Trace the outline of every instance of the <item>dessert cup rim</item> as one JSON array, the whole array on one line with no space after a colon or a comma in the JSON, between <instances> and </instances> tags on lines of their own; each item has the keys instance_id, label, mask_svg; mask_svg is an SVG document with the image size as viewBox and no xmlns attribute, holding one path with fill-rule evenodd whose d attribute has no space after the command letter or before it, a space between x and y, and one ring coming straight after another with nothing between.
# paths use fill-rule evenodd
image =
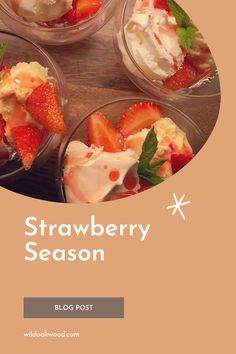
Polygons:
<instances>
[{"instance_id":1,"label":"dessert cup rim","mask_svg":"<svg viewBox=\"0 0 236 354\"><path fill-rule=\"evenodd\" d=\"M56 174L56 180L58 195L61 202L67 203L64 193L62 171L63 173L63 162L64 158L68 145L70 142L72 137L84 122L94 113L114 104L118 104L119 102L132 101L136 102L138 101L153 102L161 105L164 107L166 107L182 116L184 120L186 120L193 128L197 133L202 141L203 145L206 139L205 135L198 125L186 114L179 109L175 107L171 104L162 99L153 98L149 97L141 96L128 96L126 97L121 97L111 100L107 101L103 104L98 106L91 110L86 112L82 117L80 121L75 123L64 137L61 142L60 147L58 153L58 158Z\"/></svg>"},{"instance_id":2,"label":"dessert cup rim","mask_svg":"<svg viewBox=\"0 0 236 354\"><path fill-rule=\"evenodd\" d=\"M20 40L22 40L31 45L37 50L54 69L57 75L56 79L60 90L61 91L64 85L65 88L65 81L64 76L59 66L58 65L48 53L39 45L33 41L26 37L24 37L11 31L0 28L0 34L2 33L16 38ZM7 179L11 178L16 175L22 173L26 172L25 170L23 165L13 171L10 172L3 175L0 175L0 181L6 182L7 184ZM40 158L48 147L50 143L56 134L50 133L49 135L41 147L37 155L36 159ZM64 97L66 100L66 91L64 88ZM28 171L27 172L30 172L30 170Z\"/></svg>"},{"instance_id":3,"label":"dessert cup rim","mask_svg":"<svg viewBox=\"0 0 236 354\"><path fill-rule=\"evenodd\" d=\"M130 50L126 39L125 28L125 16L127 9L128 4L130 0L123 0L122 9L120 13L121 33L122 40L126 51L130 59L135 66L136 68L145 78L147 80L154 86L161 88L162 88L161 85L156 84L154 80L149 77L145 72L137 63L132 54ZM207 98L216 97L220 96L221 92L219 88L219 92L211 94L203 95L205 94L197 94L185 93L178 91L180 90L174 91L165 88L163 92L163 93L167 93L172 92L177 96L185 98ZM217 67L214 72L216 76L218 73ZM116 34L117 38L118 34Z\"/></svg>"},{"instance_id":4,"label":"dessert cup rim","mask_svg":"<svg viewBox=\"0 0 236 354\"><path fill-rule=\"evenodd\" d=\"M18 23L22 26L24 26L36 30L48 33L59 32L65 32L70 30L71 29L78 29L83 30L89 27L91 23L92 23L96 22L99 17L104 13L107 8L112 2L117 2L118 4L118 0L107 0L106 3L102 4L102 6L96 14L82 21L77 24L71 26L61 27L51 27L35 26L35 22L29 22L22 20L23 19L12 11L13 12L11 12L8 5L2 1L0 3L0 13L2 12L12 20Z\"/></svg>"}]
</instances>

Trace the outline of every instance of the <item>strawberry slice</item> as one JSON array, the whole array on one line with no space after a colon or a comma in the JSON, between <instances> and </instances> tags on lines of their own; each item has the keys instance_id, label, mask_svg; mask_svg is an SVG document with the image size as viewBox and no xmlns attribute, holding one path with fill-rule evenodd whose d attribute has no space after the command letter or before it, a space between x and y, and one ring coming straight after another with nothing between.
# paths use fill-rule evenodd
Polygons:
<instances>
[{"instance_id":1,"label":"strawberry slice","mask_svg":"<svg viewBox=\"0 0 236 354\"><path fill-rule=\"evenodd\" d=\"M79 21L81 21L90 17L96 14L100 8L102 4L103 1L101 0L77 0L76 3L76 9L78 16Z\"/></svg>"},{"instance_id":2,"label":"strawberry slice","mask_svg":"<svg viewBox=\"0 0 236 354\"><path fill-rule=\"evenodd\" d=\"M163 10L167 10L165 11L170 12L170 8L168 4L167 0L154 0L154 8L157 8Z\"/></svg>"},{"instance_id":3,"label":"strawberry slice","mask_svg":"<svg viewBox=\"0 0 236 354\"><path fill-rule=\"evenodd\" d=\"M190 153L185 154L181 154L173 153L171 157L171 162L172 170L174 174L178 172L179 171L192 160L194 156L193 154L189 152Z\"/></svg>"},{"instance_id":4,"label":"strawberry slice","mask_svg":"<svg viewBox=\"0 0 236 354\"><path fill-rule=\"evenodd\" d=\"M119 129L124 136L127 137L132 134L135 134L145 128L148 128L158 120L160 119L163 114L163 110L161 106L158 105L151 102L139 102L130 107L123 115L120 121L119 125Z\"/></svg>"},{"instance_id":5,"label":"strawberry slice","mask_svg":"<svg viewBox=\"0 0 236 354\"><path fill-rule=\"evenodd\" d=\"M37 155L43 139L43 135L40 131L40 130L35 127L29 125L25 125L23 126L19 126L12 128L11 132L12 136L12 138L16 146L17 151L22 162L26 170L28 170L32 167L33 162Z\"/></svg>"},{"instance_id":6,"label":"strawberry slice","mask_svg":"<svg viewBox=\"0 0 236 354\"><path fill-rule=\"evenodd\" d=\"M65 134L67 130L65 122L59 104L58 94L56 89L51 83L47 82L36 88L28 98L26 102L26 109L38 123L40 123L47 131L60 134Z\"/></svg>"},{"instance_id":7,"label":"strawberry slice","mask_svg":"<svg viewBox=\"0 0 236 354\"><path fill-rule=\"evenodd\" d=\"M153 187L153 185L147 181L141 178L140 178L139 182L140 184L140 188L138 192L139 192L139 193L147 190Z\"/></svg>"},{"instance_id":8,"label":"strawberry slice","mask_svg":"<svg viewBox=\"0 0 236 354\"><path fill-rule=\"evenodd\" d=\"M76 5L74 0L73 7L68 13L63 16L64 21L68 22L68 24L72 26L78 23L79 22L78 15L76 9Z\"/></svg>"},{"instance_id":9,"label":"strawberry slice","mask_svg":"<svg viewBox=\"0 0 236 354\"><path fill-rule=\"evenodd\" d=\"M123 146L123 137L113 126L106 118L105 116L98 112L97 112L89 117L88 122L88 138L90 145L93 144L98 147L104 147L104 151L109 152L118 152L122 150Z\"/></svg>"},{"instance_id":10,"label":"strawberry slice","mask_svg":"<svg viewBox=\"0 0 236 354\"><path fill-rule=\"evenodd\" d=\"M4 119L3 118L2 114L0 114L0 142L4 139L5 133L5 126L6 124Z\"/></svg>"},{"instance_id":11,"label":"strawberry slice","mask_svg":"<svg viewBox=\"0 0 236 354\"><path fill-rule=\"evenodd\" d=\"M73 25L90 17L96 14L100 8L102 4L103 0L74 0L73 3L73 7L64 17L65 20L71 25Z\"/></svg>"},{"instance_id":12,"label":"strawberry slice","mask_svg":"<svg viewBox=\"0 0 236 354\"><path fill-rule=\"evenodd\" d=\"M196 79L197 75L197 71L186 59L183 64L177 72L172 76L164 81L164 87L174 91L183 88L190 86Z\"/></svg>"}]
</instances>

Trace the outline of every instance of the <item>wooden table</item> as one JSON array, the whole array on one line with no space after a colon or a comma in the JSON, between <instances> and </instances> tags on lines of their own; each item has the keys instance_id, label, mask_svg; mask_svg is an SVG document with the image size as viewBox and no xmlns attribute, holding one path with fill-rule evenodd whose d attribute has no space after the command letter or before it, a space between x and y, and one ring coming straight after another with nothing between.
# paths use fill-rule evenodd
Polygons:
<instances>
[{"instance_id":1,"label":"wooden table","mask_svg":"<svg viewBox=\"0 0 236 354\"><path fill-rule=\"evenodd\" d=\"M136 95L143 95L129 80L123 72L120 66L114 50L112 36L113 24L111 20L104 28L92 37L81 42L72 45L60 47L48 47L46 48L61 67L67 81L68 91L68 95L70 99L68 117L70 124L80 120L83 114L91 110L104 102L121 96ZM36 198L52 201L58 201L55 179L57 152L55 152L45 164L44 166L31 172L28 176L23 179L11 184L5 185L6 188L19 193ZM206 135L209 136L216 122L219 110L220 98L215 98L193 105L177 105L197 123Z\"/></svg>"}]
</instances>

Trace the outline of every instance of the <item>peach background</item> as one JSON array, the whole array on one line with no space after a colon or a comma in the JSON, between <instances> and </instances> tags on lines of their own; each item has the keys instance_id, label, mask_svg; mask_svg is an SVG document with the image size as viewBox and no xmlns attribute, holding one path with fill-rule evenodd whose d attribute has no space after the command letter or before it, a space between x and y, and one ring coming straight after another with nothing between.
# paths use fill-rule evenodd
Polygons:
<instances>
[{"instance_id":1,"label":"peach background","mask_svg":"<svg viewBox=\"0 0 236 354\"><path fill-rule=\"evenodd\" d=\"M161 186L133 198L117 202L92 206L62 205L37 201L1 189L1 270L4 276L1 288L2 346L5 353L48 353L52 354L79 353L128 353L195 354L223 353L232 354L236 353L235 330L235 253L234 220L235 200L233 196L235 189L235 165L231 163L235 160L233 144L236 129L234 113L235 83L232 76L235 65L229 42L233 36L235 2L229 0L225 10L220 2L200 0L196 1L180 0L180 4L186 9L204 34L213 51L221 75L222 91L222 106L219 120L213 134L202 151L185 170ZM51 223L85 222L93 214L102 223L150 223L152 227L149 239L143 243L132 241L100 241L99 246L106 249L106 262L95 264L89 263L55 264L31 263L24 262L24 218L32 214ZM23 320L23 296L125 296L126 318L122 320ZM23 332L37 330L81 332L80 339L60 340L24 339ZM172 203L172 192L180 196L185 193L192 203L184 209L188 220L184 221L178 216L172 217L165 207ZM81 244L70 241L65 246L72 248ZM88 248L95 245L88 241L84 244ZM222 20L222 12L228 14ZM55 241L54 246L61 246Z\"/></svg>"}]
</instances>

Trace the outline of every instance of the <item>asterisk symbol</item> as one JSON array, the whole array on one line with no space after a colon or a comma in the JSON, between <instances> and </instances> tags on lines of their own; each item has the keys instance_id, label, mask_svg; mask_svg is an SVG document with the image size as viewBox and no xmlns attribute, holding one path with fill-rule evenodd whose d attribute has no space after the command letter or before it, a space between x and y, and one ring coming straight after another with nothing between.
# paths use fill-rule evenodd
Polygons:
<instances>
[{"instance_id":1,"label":"asterisk symbol","mask_svg":"<svg viewBox=\"0 0 236 354\"><path fill-rule=\"evenodd\" d=\"M190 204L190 201L183 202L185 198L186 194L183 194L183 195L180 200L178 200L175 193L173 195L175 202L175 204L173 205L168 206L167 209L169 210L173 209L172 215L173 217L176 213L178 211L183 219L184 220L186 220L186 218L181 208L183 206Z\"/></svg>"}]
</instances>

